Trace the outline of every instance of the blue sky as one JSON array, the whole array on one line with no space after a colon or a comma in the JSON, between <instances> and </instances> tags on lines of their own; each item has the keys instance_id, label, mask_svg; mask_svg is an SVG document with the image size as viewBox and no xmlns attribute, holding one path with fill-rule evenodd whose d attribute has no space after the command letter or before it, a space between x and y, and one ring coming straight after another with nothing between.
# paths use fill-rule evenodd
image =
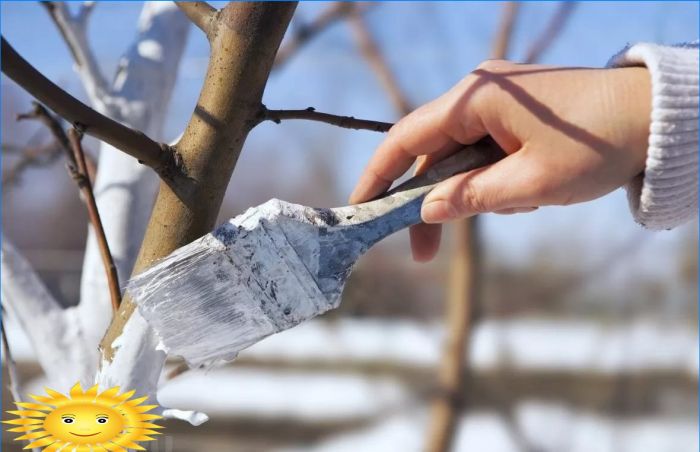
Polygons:
<instances>
[{"instance_id":1,"label":"blue sky","mask_svg":"<svg viewBox=\"0 0 700 452\"><path fill-rule=\"evenodd\" d=\"M485 2L397 2L377 5L367 14L368 21L408 97L416 106L441 94L488 56L492 37L500 16L501 4ZM503 217L487 215L484 230L492 253L523 263L544 244L549 247L574 243L585 252L581 259L593 261L632 237L639 240L642 248L630 258L628 266L650 272L666 271L677 250L677 240L687 229L666 233L647 233L632 222L622 190L588 204L565 208L545 208L533 214ZM317 110L395 122L396 116L376 78L357 52L348 26L338 23L298 53L290 63L272 75L263 101L271 108L304 108L313 105ZM698 39L698 2L581 2L561 35L541 61L547 64L599 67L628 43L648 41L668 44ZM304 178L309 147L331 153L338 185L336 204L341 204L382 136L373 133L341 130L318 124L295 122L281 125L264 124L251 133L231 186L231 196L236 196L237 205L255 205L272 196L290 200L277 183L259 188L252 196L241 192L237 174L259 171L273 160L287 179ZM35 2L22 3L2 2L2 34L38 69L73 93L82 97L81 87L71 67L69 53L44 10ZM99 3L92 19L90 35L106 73L110 74L134 33L141 4L134 2ZM192 28L174 96L164 138L172 138L183 128L194 106L206 66L208 46L200 31ZM555 2L530 2L522 5L510 58L520 59L557 7ZM296 17L306 21L328 4L301 3Z\"/></svg>"}]
</instances>

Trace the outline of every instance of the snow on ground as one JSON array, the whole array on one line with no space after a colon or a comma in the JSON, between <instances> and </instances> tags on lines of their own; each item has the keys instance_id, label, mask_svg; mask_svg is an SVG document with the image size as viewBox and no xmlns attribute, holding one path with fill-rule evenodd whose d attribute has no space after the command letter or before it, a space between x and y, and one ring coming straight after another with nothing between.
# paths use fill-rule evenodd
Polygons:
<instances>
[{"instance_id":1,"label":"snow on ground","mask_svg":"<svg viewBox=\"0 0 700 452\"><path fill-rule=\"evenodd\" d=\"M524 369L591 370L610 372L625 370L656 369L681 370L698 375L698 332L688 327L668 326L642 320L621 325L606 325L590 321L543 319L519 319L511 321L485 321L476 326L470 351L472 364L477 368L493 368L498 366L502 356L508 355L512 367ZM299 360L347 361L355 359L367 362L404 364L420 367L432 367L438 362L444 331L441 325L404 321L366 320L345 319L332 322L324 321L312 321L266 339L241 353L241 357L290 361Z\"/></svg>"},{"instance_id":2,"label":"snow on ground","mask_svg":"<svg viewBox=\"0 0 700 452\"><path fill-rule=\"evenodd\" d=\"M296 450L315 452L371 451L384 452L420 452L424 440L427 414L408 388L393 378L340 373L245 367L240 365L186 373L163 385L158 400L164 405L200 410L214 416L237 415L261 419L294 419L314 423L377 419L372 425L334 436ZM684 371L697 375L698 356L697 331L691 327L663 326L645 320L609 326L588 321L521 319L507 322L484 322L477 327L471 346L472 362L481 369L498 366L500 356L509 355L511 367L527 369L597 370L604 373L622 370L662 369ZM617 419L573 410L563 405L533 401L520 404L514 412L515 428L495 412L472 412L461 420L454 451L514 452L520 450L514 431L518 431L529 444L546 452L680 452L698 450L697 420L655 417ZM311 322L267 339L241 354L250 360L347 362L352 360L424 367L433 366L438 360L443 333L441 325L402 321L354 320L320 321ZM17 361L33 361L33 354L25 336L11 321L7 331ZM32 382L25 388L27 392L42 393L42 385L52 386L42 378Z\"/></svg>"},{"instance_id":3,"label":"snow on ground","mask_svg":"<svg viewBox=\"0 0 700 452\"><path fill-rule=\"evenodd\" d=\"M526 404L516 413L515 430L521 432L514 434L513 426L508 426L503 418L492 412L477 412L463 417L459 423L454 447L454 451L521 452L520 444L527 444L531 450L562 452L679 452L698 450L697 421L692 419L640 418L628 420L619 420L583 413L571 412L561 405ZM295 449L284 449L284 452L410 452L423 450L427 417L425 412L393 416L360 431L335 436L314 446ZM513 435L521 435L519 440Z\"/></svg>"},{"instance_id":4,"label":"snow on ground","mask_svg":"<svg viewBox=\"0 0 700 452\"><path fill-rule=\"evenodd\" d=\"M535 318L506 321L485 321L476 326L470 349L472 365L477 368L496 368L504 355L509 357L511 366L520 369L591 370L609 373L624 370L656 369L661 370L680 370L698 376L698 331L687 326L664 325L648 320L631 321L625 324L603 324L599 322ZM270 337L242 352L240 357L260 360L346 362L356 360L371 363L393 364L420 367L432 367L438 362L444 331L439 323L426 324L412 321L343 319L335 321L314 320ZM8 334L15 360L33 360L33 353L26 337L13 321L8 323Z\"/></svg>"},{"instance_id":5,"label":"snow on ground","mask_svg":"<svg viewBox=\"0 0 700 452\"><path fill-rule=\"evenodd\" d=\"M210 415L222 415L236 413L258 418L291 418L306 421L338 421L365 418L381 415L384 411L403 406L410 397L406 389L396 380L389 378L378 378L330 373L251 369L237 367L213 370L209 372L195 371L186 373L163 385L158 394L159 402L165 406L184 407L204 412Z\"/></svg>"}]
</instances>

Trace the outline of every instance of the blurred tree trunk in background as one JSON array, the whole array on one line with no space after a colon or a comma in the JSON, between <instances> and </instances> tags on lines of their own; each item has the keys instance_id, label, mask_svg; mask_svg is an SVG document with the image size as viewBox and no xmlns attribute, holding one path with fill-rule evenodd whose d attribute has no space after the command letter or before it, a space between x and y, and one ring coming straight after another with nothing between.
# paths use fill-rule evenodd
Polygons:
<instances>
[{"instance_id":1,"label":"blurred tree trunk in background","mask_svg":"<svg viewBox=\"0 0 700 452\"><path fill-rule=\"evenodd\" d=\"M459 417L467 390L462 390L467 359L467 348L475 313L475 308L479 300L478 268L481 264L480 239L478 232L478 216L467 219L460 220L451 225L453 251L450 262L447 296L445 310L445 321L447 329L442 359L438 374L439 388L431 408L430 427L426 450L433 452L446 451L450 449L455 433L455 425Z\"/></svg>"},{"instance_id":2,"label":"blurred tree trunk in background","mask_svg":"<svg viewBox=\"0 0 700 452\"><path fill-rule=\"evenodd\" d=\"M480 308L481 296L478 273L483 264L481 253L481 238L479 234L479 216L455 221L451 229L452 234L451 255L445 310L445 322L447 326L447 334L438 375L438 390L431 408L426 450L430 452L445 452L451 449L455 434L455 425L461 414L465 400L470 392L461 389L469 362L467 354L470 334ZM494 39L491 57L497 59L506 58L512 35L518 10L518 2L509 2L504 4L500 27Z\"/></svg>"}]
</instances>

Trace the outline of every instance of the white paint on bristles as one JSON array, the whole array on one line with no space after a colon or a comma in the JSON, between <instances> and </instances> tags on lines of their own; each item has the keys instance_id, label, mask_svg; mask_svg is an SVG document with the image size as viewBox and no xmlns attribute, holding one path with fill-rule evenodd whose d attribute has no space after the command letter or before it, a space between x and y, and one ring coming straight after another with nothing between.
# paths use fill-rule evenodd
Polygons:
<instances>
[{"instance_id":1,"label":"white paint on bristles","mask_svg":"<svg viewBox=\"0 0 700 452\"><path fill-rule=\"evenodd\" d=\"M251 209L203 237L180 249L130 281L128 290L138 305L141 313L158 333L168 354L184 357L190 366L210 365L234 359L239 351L267 336L291 327L337 306L340 298L337 294L325 295L315 280L319 269L318 249L314 258L303 260L291 243L306 241L313 253L314 211L307 207L272 200L260 206Z\"/></svg>"}]
</instances>

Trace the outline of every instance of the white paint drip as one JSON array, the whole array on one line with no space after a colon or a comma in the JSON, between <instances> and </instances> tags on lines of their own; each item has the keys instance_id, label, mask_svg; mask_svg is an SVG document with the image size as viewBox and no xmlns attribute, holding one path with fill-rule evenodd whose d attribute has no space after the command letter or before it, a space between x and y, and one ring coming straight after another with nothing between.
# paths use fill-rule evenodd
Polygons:
<instances>
[{"instance_id":1,"label":"white paint drip","mask_svg":"<svg viewBox=\"0 0 700 452\"><path fill-rule=\"evenodd\" d=\"M176 409L164 409L161 414L164 418L184 420L188 422L194 426L198 426L208 421L209 417L205 414L200 412L192 411L188 411Z\"/></svg>"}]
</instances>

